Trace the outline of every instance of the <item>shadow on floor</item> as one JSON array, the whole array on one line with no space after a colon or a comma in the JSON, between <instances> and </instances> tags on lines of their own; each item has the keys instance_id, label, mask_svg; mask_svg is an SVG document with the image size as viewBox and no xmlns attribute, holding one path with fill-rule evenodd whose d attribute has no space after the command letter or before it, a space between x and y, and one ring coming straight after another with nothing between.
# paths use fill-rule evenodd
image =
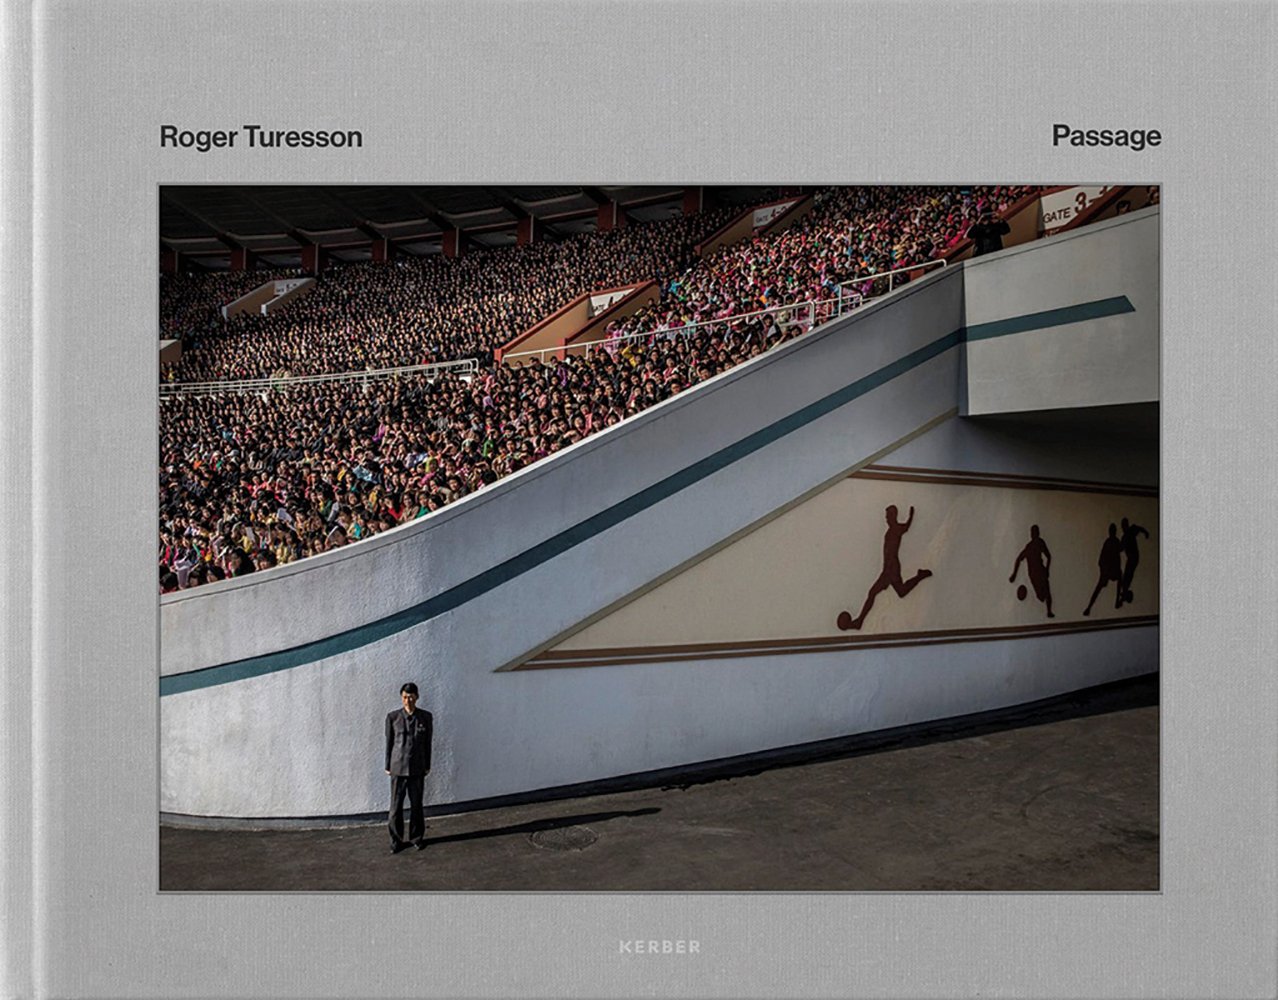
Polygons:
<instances>
[{"instance_id":1,"label":"shadow on floor","mask_svg":"<svg viewBox=\"0 0 1278 1000\"><path fill-rule=\"evenodd\" d=\"M663 790L686 789L700 784L758 775L770 770L838 760L951 741L1121 711L1156 706L1159 700L1159 675L1151 674L1019 706L847 737L843 737L713 762L683 770L677 780L660 784Z\"/></svg>"},{"instance_id":2,"label":"shadow on floor","mask_svg":"<svg viewBox=\"0 0 1278 1000\"><path fill-rule=\"evenodd\" d=\"M610 811L537 820L490 829L472 831L464 833L440 837L426 837L427 843L431 845L476 840L518 834L528 834L576 826L601 823L618 818L646 816L658 813L662 810L656 806L632 810Z\"/></svg>"}]
</instances>

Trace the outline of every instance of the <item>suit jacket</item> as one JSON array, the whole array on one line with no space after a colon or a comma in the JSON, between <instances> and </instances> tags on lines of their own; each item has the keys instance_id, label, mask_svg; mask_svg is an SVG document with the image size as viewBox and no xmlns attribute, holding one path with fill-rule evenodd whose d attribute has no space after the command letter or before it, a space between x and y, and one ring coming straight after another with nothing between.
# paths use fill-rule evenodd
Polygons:
<instances>
[{"instance_id":1,"label":"suit jacket","mask_svg":"<svg viewBox=\"0 0 1278 1000\"><path fill-rule=\"evenodd\" d=\"M419 707L410 715L401 708L388 714L386 721L386 769L394 776L420 776L428 773L431 766L431 749L433 733L433 717L431 713Z\"/></svg>"}]
</instances>

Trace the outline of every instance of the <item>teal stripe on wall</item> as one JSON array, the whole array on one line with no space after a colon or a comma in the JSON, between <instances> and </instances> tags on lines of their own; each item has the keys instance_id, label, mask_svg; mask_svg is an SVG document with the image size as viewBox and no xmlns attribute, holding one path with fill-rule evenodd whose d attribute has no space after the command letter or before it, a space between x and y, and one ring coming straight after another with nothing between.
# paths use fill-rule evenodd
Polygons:
<instances>
[{"instance_id":1,"label":"teal stripe on wall","mask_svg":"<svg viewBox=\"0 0 1278 1000\"><path fill-rule=\"evenodd\" d=\"M163 697L265 675L338 655L377 642L432 619L479 597L679 492L948 351L972 336L972 332L961 328L930 343L714 453L523 552L427 600L393 615L296 647L160 678L160 693ZM1134 310L1125 296L973 327L984 339ZM1126 303L1126 308L1114 308L1117 302Z\"/></svg>"},{"instance_id":2,"label":"teal stripe on wall","mask_svg":"<svg viewBox=\"0 0 1278 1000\"><path fill-rule=\"evenodd\" d=\"M965 339L971 341L987 339L1134 312L1134 307L1126 295L1101 300L974 325L967 327Z\"/></svg>"}]
</instances>

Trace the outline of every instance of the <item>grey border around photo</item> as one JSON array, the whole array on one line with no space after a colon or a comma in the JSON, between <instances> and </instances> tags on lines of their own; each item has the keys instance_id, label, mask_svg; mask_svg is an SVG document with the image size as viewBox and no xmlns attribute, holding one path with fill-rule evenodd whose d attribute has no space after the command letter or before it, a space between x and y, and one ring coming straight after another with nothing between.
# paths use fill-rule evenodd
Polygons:
<instances>
[{"instance_id":1,"label":"grey border around photo","mask_svg":"<svg viewBox=\"0 0 1278 1000\"><path fill-rule=\"evenodd\" d=\"M4 8L3 259L6 318L0 375L5 505L13 517L3 568L4 724L0 997L493 996L1272 997L1278 994L1278 636L1269 621L1278 596L1278 533L1260 517L1278 491L1273 373L1278 367L1272 237L1278 93L1278 5L1259 3L1106 4L661 2L289 3L54 0ZM156 309L157 185L168 183L931 183L1095 181L1160 182L1163 232L1162 421L1161 891L1156 893L480 894L162 894L157 891ZM362 150L159 150L159 125L235 129L250 121L278 128L360 128ZM1163 144L1149 150L1052 148L1054 121L1092 128L1159 128ZM620 939L697 939L698 955L622 955Z\"/></svg>"}]
</instances>

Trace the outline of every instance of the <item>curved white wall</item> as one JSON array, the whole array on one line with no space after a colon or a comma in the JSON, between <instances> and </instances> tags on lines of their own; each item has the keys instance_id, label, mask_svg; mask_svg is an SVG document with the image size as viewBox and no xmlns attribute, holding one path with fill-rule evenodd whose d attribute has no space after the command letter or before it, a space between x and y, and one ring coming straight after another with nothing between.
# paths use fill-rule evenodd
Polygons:
<instances>
[{"instance_id":1,"label":"curved white wall","mask_svg":"<svg viewBox=\"0 0 1278 1000\"><path fill-rule=\"evenodd\" d=\"M161 608L161 674L176 674L302 645L414 606L520 554L811 403L956 330L961 323L961 283L959 272L930 278L821 331L720 376L412 524L297 564L164 596ZM638 555L661 573L789 501L956 405L956 350L877 392L872 421L865 418L865 397L852 404L860 419L850 420L848 407L773 446L768 460L779 475L741 479L745 495L726 504L717 501L715 515L644 540ZM529 646L555 635L538 624L547 615L571 624L601 607L591 592L577 598L573 588L559 588L568 608L541 608ZM614 600L650 579L627 568L603 593ZM922 410L910 395L911 386L927 383ZM614 549L611 541L601 552L605 562ZM509 660L525 650L513 647Z\"/></svg>"}]
</instances>

